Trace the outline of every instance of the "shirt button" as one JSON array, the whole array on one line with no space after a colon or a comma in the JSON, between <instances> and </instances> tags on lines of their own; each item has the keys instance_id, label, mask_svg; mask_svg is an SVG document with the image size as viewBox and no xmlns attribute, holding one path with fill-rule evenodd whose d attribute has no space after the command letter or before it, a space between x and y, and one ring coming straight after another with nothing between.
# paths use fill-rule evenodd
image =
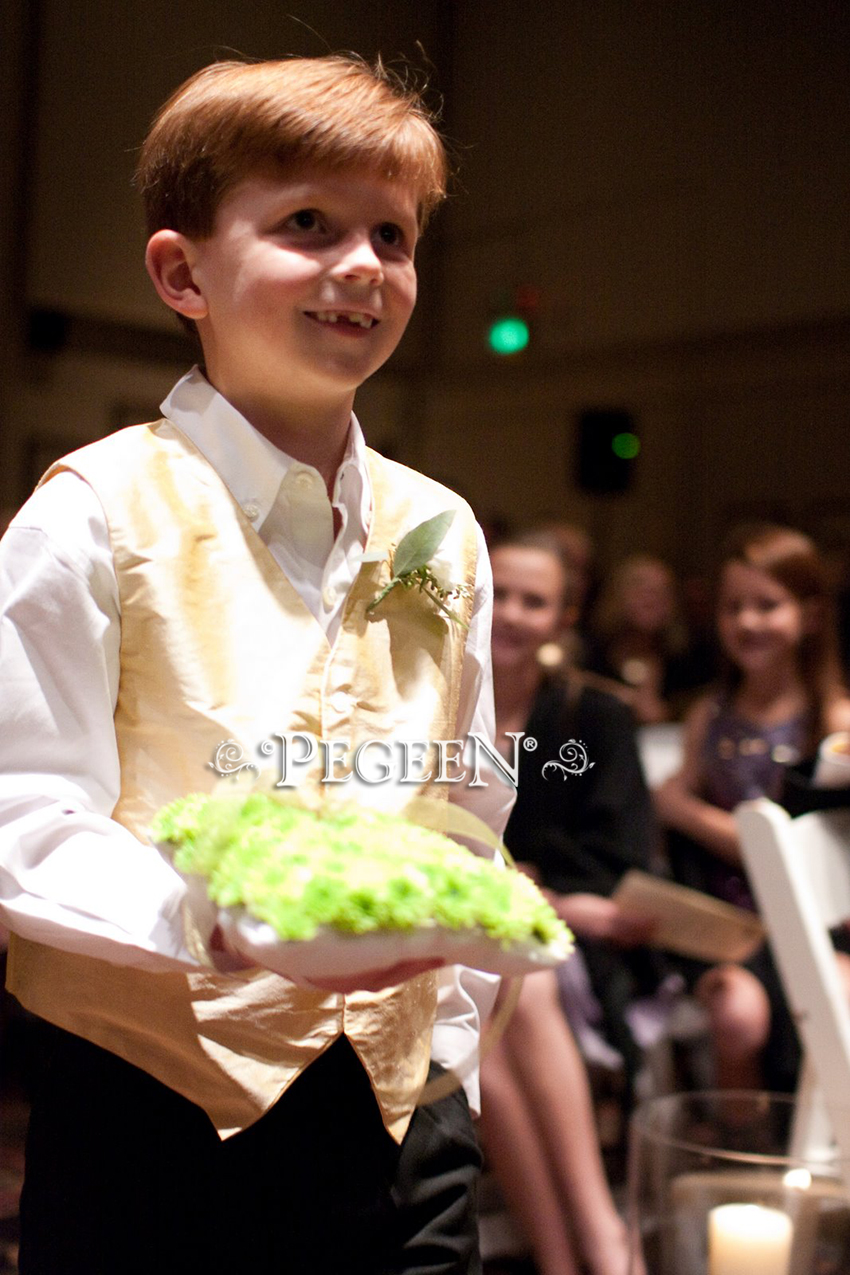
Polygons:
<instances>
[{"instance_id":1,"label":"shirt button","mask_svg":"<svg viewBox=\"0 0 850 1275\"><path fill-rule=\"evenodd\" d=\"M349 707L349 697L347 693L343 691L336 691L330 697L329 702L334 711L341 713L345 713Z\"/></svg>"},{"instance_id":2,"label":"shirt button","mask_svg":"<svg viewBox=\"0 0 850 1275\"><path fill-rule=\"evenodd\" d=\"M245 516L252 522L259 516L260 510L259 503L255 500L249 500L244 507Z\"/></svg>"},{"instance_id":3,"label":"shirt button","mask_svg":"<svg viewBox=\"0 0 850 1275\"><path fill-rule=\"evenodd\" d=\"M295 481L298 488L305 491L311 489L315 486L316 480L315 476L305 471L299 471L296 476Z\"/></svg>"},{"instance_id":4,"label":"shirt button","mask_svg":"<svg viewBox=\"0 0 850 1275\"><path fill-rule=\"evenodd\" d=\"M325 608L332 608L337 598L337 591L335 587L329 585L322 590L322 598Z\"/></svg>"}]
</instances>

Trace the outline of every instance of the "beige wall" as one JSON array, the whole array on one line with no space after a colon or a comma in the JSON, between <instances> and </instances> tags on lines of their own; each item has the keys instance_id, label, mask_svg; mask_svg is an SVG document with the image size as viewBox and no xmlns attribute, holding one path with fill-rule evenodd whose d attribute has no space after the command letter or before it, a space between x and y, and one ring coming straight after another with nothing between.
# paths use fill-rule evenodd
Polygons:
<instances>
[{"instance_id":1,"label":"beige wall","mask_svg":"<svg viewBox=\"0 0 850 1275\"><path fill-rule=\"evenodd\" d=\"M531 375L521 366L452 377L430 394L426 469L439 477L463 476L462 490L483 514L508 511L520 518L559 516L588 526L606 563L639 550L661 554L683 571L710 566L714 548L733 519L766 515L800 523L816 531L825 517L850 508L848 427L850 420L849 320L746 337L674 343L568 357ZM642 447L631 491L608 497L583 495L573 484L577 413L593 404L627 407L634 412Z\"/></svg>"},{"instance_id":2,"label":"beige wall","mask_svg":"<svg viewBox=\"0 0 850 1275\"><path fill-rule=\"evenodd\" d=\"M98 436L124 407L157 402L180 368L177 354L145 353L144 331L175 331L143 275L138 211L129 184L134 151L156 106L184 76L230 46L256 57L339 48L414 54L418 38L432 57L460 163L460 183L423 247L420 315L398 358L357 403L371 439L462 489L483 512L525 516L558 513L587 523L608 561L637 546L664 553L682 568L704 565L726 520L752 508L814 522L826 512L848 508L850 264L847 206L850 189L850 11L835 0L753 0L749 5L543 1L531 10L503 0L433 0L421 3L303 0L296 15L319 35L282 16L278 4L197 0L124 7L98 0L9 0L10 53L0 225L8 257L23 254L26 270L0 274L0 329L9 339L0 385L0 505L17 498L39 435ZM576 412L592 406L622 406L634 412L643 447L631 493L594 499L576 490L572 470ZM82 344L57 355L29 354L18 339L27 305L101 321L115 334L130 326L133 349ZM534 284L542 293L532 348L514 364L497 363L485 350L484 328L500 295L517 283ZM15 231L18 193L15 110L35 72L37 110L25 159L29 232L23 242ZM36 66L22 28L27 11L39 16Z\"/></svg>"},{"instance_id":3,"label":"beige wall","mask_svg":"<svg viewBox=\"0 0 850 1275\"><path fill-rule=\"evenodd\" d=\"M311 0L296 18L288 17L288 7L270 1L247 4L231 0L149 0L144 4L115 4L113 0L42 0L37 144L34 155L33 219L27 291L32 304L136 323L170 327L170 318L149 287L142 261L144 243L139 205L131 184L136 154L155 111L187 76L214 59L240 54L257 58L297 53L311 55L352 47L365 56L414 54L417 37L430 47L440 42L431 12L434 5L373 3L368 0Z\"/></svg>"},{"instance_id":4,"label":"beige wall","mask_svg":"<svg viewBox=\"0 0 850 1275\"><path fill-rule=\"evenodd\" d=\"M818 527L828 511L850 510L850 340L850 10L826 0L803 6L777 0L752 0L748 5L647 3L563 4L547 0L530 13L520 5L466 4L457 9L452 123L463 142L463 192L447 210L443 275L442 379L430 391L427 467L464 476L466 490L480 508L529 515L558 513L590 527L607 562L637 547L665 554L682 569L704 566L731 519L766 513ZM635 413L642 447L632 491L620 497L590 497L575 489L572 464L577 412L591 406L625 407ZM541 297L529 350L509 369L488 358L483 334L500 294L518 284L536 286Z\"/></svg>"},{"instance_id":5,"label":"beige wall","mask_svg":"<svg viewBox=\"0 0 850 1275\"><path fill-rule=\"evenodd\" d=\"M717 332L846 312L850 290L847 220L850 120L850 15L832 0L800 5L781 0L751 0L744 5L607 1L583 4L545 0L530 14L522 4L460 4L456 35L453 121L464 144L463 180L468 192L450 211L448 275L454 292L446 320L445 358L457 363L480 357L482 321L501 284L534 283L544 294L537 348L549 355L590 347Z\"/></svg>"}]
</instances>

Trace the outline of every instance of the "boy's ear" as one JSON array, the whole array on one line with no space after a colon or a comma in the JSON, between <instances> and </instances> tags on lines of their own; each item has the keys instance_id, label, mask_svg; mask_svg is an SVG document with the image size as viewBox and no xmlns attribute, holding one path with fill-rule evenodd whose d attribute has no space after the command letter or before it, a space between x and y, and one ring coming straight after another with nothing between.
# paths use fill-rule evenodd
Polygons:
<instances>
[{"instance_id":1,"label":"boy's ear","mask_svg":"<svg viewBox=\"0 0 850 1275\"><path fill-rule=\"evenodd\" d=\"M193 278L193 265L196 253L192 241L178 232L168 229L163 229L153 234L148 243L145 258L146 267L159 296L168 306L189 319L196 320L204 318L207 312L206 302Z\"/></svg>"}]
</instances>

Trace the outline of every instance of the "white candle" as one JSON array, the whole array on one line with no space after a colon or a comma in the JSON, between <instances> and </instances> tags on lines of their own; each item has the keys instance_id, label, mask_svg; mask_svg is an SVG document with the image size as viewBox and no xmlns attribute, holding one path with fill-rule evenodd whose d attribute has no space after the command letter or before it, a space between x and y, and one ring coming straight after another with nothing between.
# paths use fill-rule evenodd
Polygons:
<instances>
[{"instance_id":1,"label":"white candle","mask_svg":"<svg viewBox=\"0 0 850 1275\"><path fill-rule=\"evenodd\" d=\"M790 1217L782 1211L753 1204L725 1204L710 1210L708 1220L709 1275L788 1275L793 1230Z\"/></svg>"}]
</instances>

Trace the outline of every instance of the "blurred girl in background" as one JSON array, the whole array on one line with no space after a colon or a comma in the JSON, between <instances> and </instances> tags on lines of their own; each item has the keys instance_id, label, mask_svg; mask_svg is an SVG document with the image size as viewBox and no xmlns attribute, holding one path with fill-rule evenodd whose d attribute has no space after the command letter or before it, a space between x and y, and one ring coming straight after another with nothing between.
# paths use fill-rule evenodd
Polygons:
<instances>
[{"instance_id":1,"label":"blurred girl in background","mask_svg":"<svg viewBox=\"0 0 850 1275\"><path fill-rule=\"evenodd\" d=\"M603 584L596 610L592 638L585 661L588 670L610 679L617 685L617 692L631 708L639 724L645 725L664 721L676 715L679 697L711 678L711 667L704 652L696 653L689 648L687 632L681 617L674 574L665 562L647 555L635 555L624 560Z\"/></svg>"},{"instance_id":2,"label":"blurred girl in background","mask_svg":"<svg viewBox=\"0 0 850 1275\"><path fill-rule=\"evenodd\" d=\"M732 811L740 802L762 796L780 801L787 765L814 755L823 736L850 727L850 705L839 672L831 594L825 567L811 539L796 531L768 524L740 529L727 542L719 577L717 624L724 665L719 688L696 702L686 722L683 768L655 791L656 808L662 822L675 833L670 842L671 865L678 879L734 904L753 908ZM695 992L709 1016L719 1086L793 1088L799 1047L772 960L765 946L744 967L728 964L696 973Z\"/></svg>"}]
</instances>

